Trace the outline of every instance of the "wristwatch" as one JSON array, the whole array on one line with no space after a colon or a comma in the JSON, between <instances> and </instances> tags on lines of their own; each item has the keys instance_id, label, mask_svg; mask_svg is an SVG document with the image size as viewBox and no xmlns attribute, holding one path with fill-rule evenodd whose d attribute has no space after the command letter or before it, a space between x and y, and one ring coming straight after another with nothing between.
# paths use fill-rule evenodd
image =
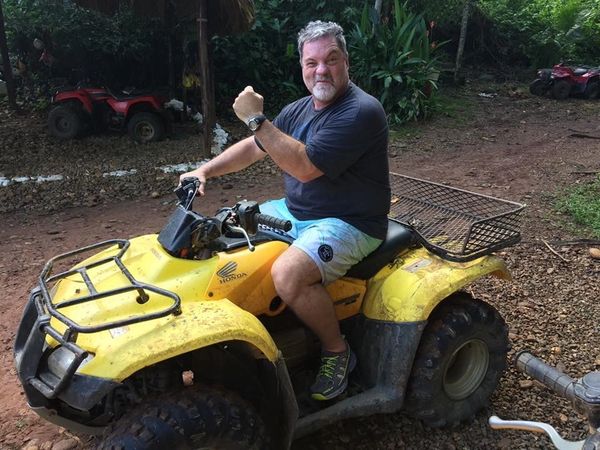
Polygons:
<instances>
[{"instance_id":1,"label":"wristwatch","mask_svg":"<svg viewBox=\"0 0 600 450\"><path fill-rule=\"evenodd\" d=\"M266 116L261 114L261 115L256 116L252 117L249 119L247 124L249 128L252 132L256 132L260 127L265 120L267 119Z\"/></svg>"}]
</instances>

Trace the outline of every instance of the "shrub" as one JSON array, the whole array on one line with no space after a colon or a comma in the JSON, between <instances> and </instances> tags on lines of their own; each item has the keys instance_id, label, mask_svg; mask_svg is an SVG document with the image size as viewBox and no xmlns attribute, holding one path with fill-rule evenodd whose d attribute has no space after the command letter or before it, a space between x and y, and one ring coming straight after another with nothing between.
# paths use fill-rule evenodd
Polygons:
<instances>
[{"instance_id":1,"label":"shrub","mask_svg":"<svg viewBox=\"0 0 600 450\"><path fill-rule=\"evenodd\" d=\"M4 0L5 18L10 51L26 64L34 77L64 77L73 82L85 77L96 81L114 85L137 84L147 85L160 83L164 79L167 42L163 28L159 21L142 18L136 15L128 8L122 9L112 17L93 11L81 8L69 1L33 0ZM35 38L41 39L56 59L56 63L49 69L38 61L41 51L32 47Z\"/></svg>"},{"instance_id":2,"label":"shrub","mask_svg":"<svg viewBox=\"0 0 600 450\"><path fill-rule=\"evenodd\" d=\"M395 0L393 15L386 24L366 4L360 21L350 32L348 36L352 63L352 74L357 83L373 95L379 98L387 113L390 123L400 123L427 116L431 103L430 97L431 91L437 89L436 81L440 72L435 67L436 60L432 56L432 48L426 23L422 16L409 12L406 7Z\"/></svg>"}]
</instances>

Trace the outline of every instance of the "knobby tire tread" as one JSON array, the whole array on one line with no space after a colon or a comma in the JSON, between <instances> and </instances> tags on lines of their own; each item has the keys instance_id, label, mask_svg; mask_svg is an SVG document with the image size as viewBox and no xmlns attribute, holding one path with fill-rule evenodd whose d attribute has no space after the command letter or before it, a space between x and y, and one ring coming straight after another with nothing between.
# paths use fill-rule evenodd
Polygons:
<instances>
[{"instance_id":1,"label":"knobby tire tread","mask_svg":"<svg viewBox=\"0 0 600 450\"><path fill-rule=\"evenodd\" d=\"M484 302L461 293L451 297L434 312L424 332L415 358L406 396L406 408L408 413L431 427L453 427L473 417L480 410L486 406L506 366L506 353L508 349L508 329L503 319L495 309ZM442 388L443 368L454 349L474 333L487 336L486 343L490 349L488 369L479 387L467 399L455 400L448 397Z\"/></svg>"}]
</instances>

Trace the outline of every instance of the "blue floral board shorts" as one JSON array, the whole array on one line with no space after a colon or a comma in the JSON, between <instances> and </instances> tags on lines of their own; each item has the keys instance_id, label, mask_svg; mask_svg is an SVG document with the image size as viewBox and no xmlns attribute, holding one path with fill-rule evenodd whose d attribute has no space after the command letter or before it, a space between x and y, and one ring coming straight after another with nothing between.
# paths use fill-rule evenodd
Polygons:
<instances>
[{"instance_id":1,"label":"blue floral board shorts","mask_svg":"<svg viewBox=\"0 0 600 450\"><path fill-rule=\"evenodd\" d=\"M292 229L287 233L295 239L292 245L307 254L320 269L322 284L326 285L343 276L351 267L359 262L378 247L382 241L365 234L349 224L337 218L329 218L313 220L297 220L288 209L283 198L266 202L260 206L261 213L292 221Z\"/></svg>"}]
</instances>

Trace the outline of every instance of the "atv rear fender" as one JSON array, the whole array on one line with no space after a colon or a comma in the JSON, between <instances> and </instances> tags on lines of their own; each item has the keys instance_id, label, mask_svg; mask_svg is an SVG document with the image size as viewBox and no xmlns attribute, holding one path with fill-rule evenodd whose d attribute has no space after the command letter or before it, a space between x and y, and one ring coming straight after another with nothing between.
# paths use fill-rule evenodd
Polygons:
<instances>
[{"instance_id":1,"label":"atv rear fender","mask_svg":"<svg viewBox=\"0 0 600 450\"><path fill-rule=\"evenodd\" d=\"M427 320L432 310L443 300L455 292L460 290L474 281L488 275L510 280L511 276L502 260L494 256L485 256L469 262L451 262L440 258L422 248L408 254L404 258L400 257L383 269L369 281L367 292L363 306L363 313L367 318L398 323L423 321Z\"/></svg>"},{"instance_id":2,"label":"atv rear fender","mask_svg":"<svg viewBox=\"0 0 600 450\"><path fill-rule=\"evenodd\" d=\"M83 91L78 90L74 91L61 92L57 93L53 98L53 104L57 105L63 103L73 103L75 102L80 104L83 110L92 115L93 109L93 103L91 99L88 94Z\"/></svg>"}]
</instances>

